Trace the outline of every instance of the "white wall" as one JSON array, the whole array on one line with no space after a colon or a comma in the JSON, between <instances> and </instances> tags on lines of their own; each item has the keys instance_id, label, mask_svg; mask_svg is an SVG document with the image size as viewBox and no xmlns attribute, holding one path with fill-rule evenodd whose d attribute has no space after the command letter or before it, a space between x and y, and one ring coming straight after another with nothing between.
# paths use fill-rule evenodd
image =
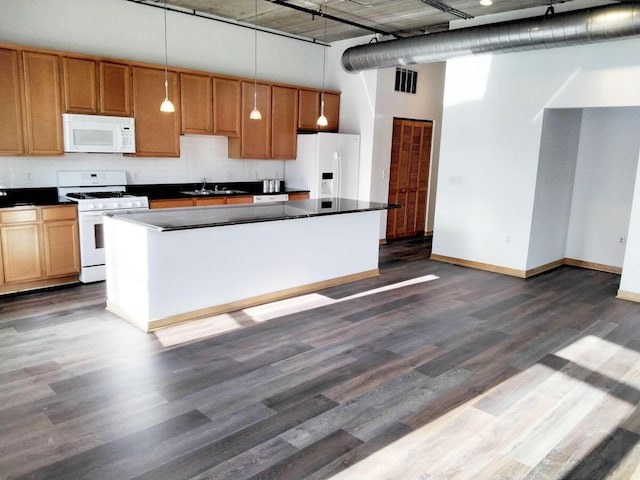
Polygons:
<instances>
[{"instance_id":1,"label":"white wall","mask_svg":"<svg viewBox=\"0 0 640 480\"><path fill-rule=\"evenodd\" d=\"M450 60L447 65L438 187L434 233L433 253L522 270L536 266L527 262L533 214L543 115L546 108L573 108L631 106L640 106L640 63L639 58L640 40L634 39L589 45L489 56L478 56Z\"/></svg>"},{"instance_id":2,"label":"white wall","mask_svg":"<svg viewBox=\"0 0 640 480\"><path fill-rule=\"evenodd\" d=\"M163 10L122 0L0 0L0 42L163 64L164 60ZM55 171L65 169L126 169L131 183L198 181L203 175L215 182L283 177L282 161L252 161L227 159L227 138L194 136L181 138L181 159L130 158L119 155L68 154L63 157L0 157L0 187L55 186ZM167 12L169 65L249 77L253 77L253 30L184 14ZM258 78L313 87L321 87L322 46L316 44L258 32ZM328 77L327 88L337 88ZM338 68L328 61L328 70Z\"/></svg>"},{"instance_id":3,"label":"white wall","mask_svg":"<svg viewBox=\"0 0 640 480\"><path fill-rule=\"evenodd\" d=\"M0 157L0 187L43 187L56 185L56 172L60 170L85 170L98 169L127 171L128 184L197 182L204 176L211 182L255 181L267 178L284 178L284 160L249 160L229 159L227 155L227 138L218 136L202 136L190 135L181 137L181 158L144 158L128 157L121 154L106 154L72 153L59 157Z\"/></svg>"},{"instance_id":4,"label":"white wall","mask_svg":"<svg viewBox=\"0 0 640 480\"><path fill-rule=\"evenodd\" d=\"M371 201L387 202L393 121L394 117L434 121L429 215L427 222L427 230L432 230L438 161L440 148L440 131L442 123L442 94L444 83L445 63L434 63L423 65L412 65L407 67L418 72L418 83L415 95L394 92L395 68L391 68L361 72L356 74L349 73L341 69L332 72L332 77L342 94L340 129L345 133L361 133L361 180L360 191L369 191ZM338 63L343 51L350 46L367 43L368 38L332 43L331 55ZM381 226L380 238L384 238L386 233L386 211Z\"/></svg>"},{"instance_id":5,"label":"white wall","mask_svg":"<svg viewBox=\"0 0 640 480\"><path fill-rule=\"evenodd\" d=\"M565 259L565 254L568 226L570 218L573 187L580 140L582 117L582 109L547 109L544 114L541 139L540 154L537 176L528 258L527 269Z\"/></svg>"},{"instance_id":6,"label":"white wall","mask_svg":"<svg viewBox=\"0 0 640 480\"><path fill-rule=\"evenodd\" d=\"M583 114L577 165L565 257L616 267L623 267L625 246L631 211L638 157L640 150L640 108L599 108L595 109L585 109Z\"/></svg>"},{"instance_id":7,"label":"white wall","mask_svg":"<svg viewBox=\"0 0 640 480\"><path fill-rule=\"evenodd\" d=\"M620 285L620 291L635 294L636 298L640 298L640 213L640 180L640 158L639 158L636 172L634 194L632 205L632 211L626 245L626 250L624 260L624 265Z\"/></svg>"},{"instance_id":8,"label":"white wall","mask_svg":"<svg viewBox=\"0 0 640 480\"><path fill-rule=\"evenodd\" d=\"M0 0L0 41L24 45L163 64L164 60L164 35L163 9L120 0ZM253 30L186 14L167 11L167 26L168 61L170 65L242 76L253 77ZM258 76L263 79L316 87L320 86L319 67L322 63L322 47L316 44L286 38L282 36L258 32Z\"/></svg>"}]
</instances>

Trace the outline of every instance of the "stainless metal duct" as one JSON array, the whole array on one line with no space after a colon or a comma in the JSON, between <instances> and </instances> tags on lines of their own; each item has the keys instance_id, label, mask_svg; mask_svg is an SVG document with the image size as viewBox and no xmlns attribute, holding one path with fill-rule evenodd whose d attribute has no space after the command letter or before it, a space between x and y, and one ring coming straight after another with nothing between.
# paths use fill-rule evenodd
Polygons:
<instances>
[{"instance_id":1,"label":"stainless metal duct","mask_svg":"<svg viewBox=\"0 0 640 480\"><path fill-rule=\"evenodd\" d=\"M358 46L347 49L342 55L342 65L348 72L355 72L371 69L441 61L455 57L476 54L491 53L502 53L574 45L611 40L616 40L640 35L640 2L626 2L624 3L492 24Z\"/></svg>"}]
</instances>

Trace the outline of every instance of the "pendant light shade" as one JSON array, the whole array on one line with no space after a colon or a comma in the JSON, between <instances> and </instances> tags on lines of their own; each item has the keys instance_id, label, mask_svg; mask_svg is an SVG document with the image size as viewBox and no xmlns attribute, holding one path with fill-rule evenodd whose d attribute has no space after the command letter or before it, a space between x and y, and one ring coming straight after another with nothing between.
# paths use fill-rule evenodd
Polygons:
<instances>
[{"instance_id":1,"label":"pendant light shade","mask_svg":"<svg viewBox=\"0 0 640 480\"><path fill-rule=\"evenodd\" d=\"M328 124L328 120L324 113L325 76L326 66L326 45L323 48L323 58L322 81L322 91L320 100L321 100L320 104L321 108L320 115L316 122L317 126L322 127L326 127ZM326 44L327 24L326 13L327 15L327 0L325 0L324 25L324 43Z\"/></svg>"},{"instance_id":2,"label":"pendant light shade","mask_svg":"<svg viewBox=\"0 0 640 480\"><path fill-rule=\"evenodd\" d=\"M167 5L166 0L164 2L164 40L165 62L165 98L160 107L160 111L170 113L175 112L175 108L173 104L169 99L168 94L168 74L167 43Z\"/></svg>"},{"instance_id":3,"label":"pendant light shade","mask_svg":"<svg viewBox=\"0 0 640 480\"><path fill-rule=\"evenodd\" d=\"M252 120L262 120L262 117L261 113L257 107L257 0L254 0L255 13L254 28L254 91L253 108L248 117Z\"/></svg>"},{"instance_id":4,"label":"pendant light shade","mask_svg":"<svg viewBox=\"0 0 640 480\"><path fill-rule=\"evenodd\" d=\"M316 124L321 127L325 127L328 126L328 120L324 113L324 90L321 94L321 110L320 115L317 120Z\"/></svg>"}]
</instances>

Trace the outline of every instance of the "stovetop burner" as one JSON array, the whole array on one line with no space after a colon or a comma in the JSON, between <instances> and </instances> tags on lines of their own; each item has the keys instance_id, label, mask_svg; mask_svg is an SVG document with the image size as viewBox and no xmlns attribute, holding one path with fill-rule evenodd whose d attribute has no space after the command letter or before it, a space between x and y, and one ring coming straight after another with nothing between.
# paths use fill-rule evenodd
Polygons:
<instances>
[{"instance_id":1,"label":"stovetop burner","mask_svg":"<svg viewBox=\"0 0 640 480\"><path fill-rule=\"evenodd\" d=\"M97 191L95 192L73 192L67 193L67 197L74 199L94 199L117 198L132 197L132 195L125 192L117 191Z\"/></svg>"}]
</instances>

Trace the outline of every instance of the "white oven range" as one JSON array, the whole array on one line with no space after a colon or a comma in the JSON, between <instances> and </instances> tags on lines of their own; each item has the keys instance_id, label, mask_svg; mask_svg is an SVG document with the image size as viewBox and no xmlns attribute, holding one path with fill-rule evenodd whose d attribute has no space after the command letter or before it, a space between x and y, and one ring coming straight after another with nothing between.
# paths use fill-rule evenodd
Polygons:
<instances>
[{"instance_id":1,"label":"white oven range","mask_svg":"<svg viewBox=\"0 0 640 480\"><path fill-rule=\"evenodd\" d=\"M150 207L147 197L141 196L134 196L126 193L126 171L57 171L58 195L60 201L72 201L78 204L78 216L81 270L79 278L81 282L86 283L106 280L103 227L103 216L105 212L114 213L124 211L146 210Z\"/></svg>"}]
</instances>

